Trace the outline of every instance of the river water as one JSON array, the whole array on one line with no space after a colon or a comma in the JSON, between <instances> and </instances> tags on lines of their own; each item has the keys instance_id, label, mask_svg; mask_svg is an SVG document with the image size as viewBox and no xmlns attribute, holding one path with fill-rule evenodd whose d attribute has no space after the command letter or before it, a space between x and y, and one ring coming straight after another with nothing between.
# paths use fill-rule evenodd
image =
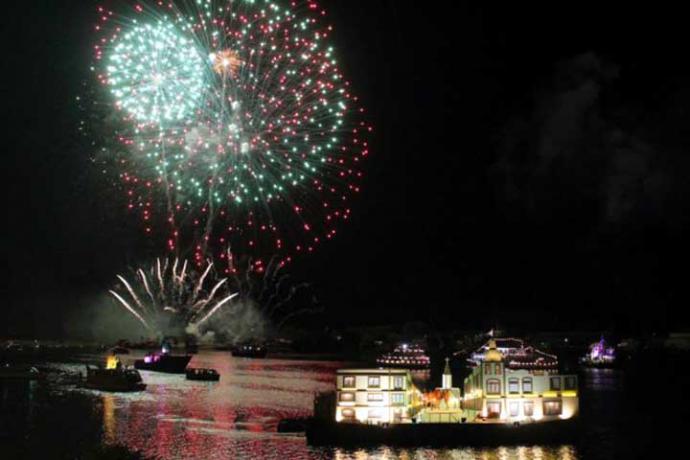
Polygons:
<instances>
[{"instance_id":1,"label":"river water","mask_svg":"<svg viewBox=\"0 0 690 460\"><path fill-rule=\"evenodd\" d=\"M55 362L39 363L51 371L49 381L0 386L0 443L5 446L0 452L12 452L14 456L53 458L66 458L90 443L121 444L152 458L171 459L216 459L239 458L297 459L509 459L529 460L607 458L619 457L640 458L655 451L653 418L631 401L631 389L625 389L629 379L622 371L592 370L581 375L581 412L587 423L587 433L579 445L505 447L486 449L467 448L449 449L397 449L385 447L354 450L308 446L302 434L281 434L276 432L277 423L281 418L310 416L314 394L334 389L334 372L344 364L338 362L234 358L227 352L203 352L194 356L190 366L215 368L223 375L218 383L185 381L184 375L172 375L141 371L147 389L143 393L111 394L77 388L64 377L84 371L84 362L96 362L102 358L94 356L81 356ZM124 358L125 363L134 359L133 355Z\"/></svg>"}]
</instances>

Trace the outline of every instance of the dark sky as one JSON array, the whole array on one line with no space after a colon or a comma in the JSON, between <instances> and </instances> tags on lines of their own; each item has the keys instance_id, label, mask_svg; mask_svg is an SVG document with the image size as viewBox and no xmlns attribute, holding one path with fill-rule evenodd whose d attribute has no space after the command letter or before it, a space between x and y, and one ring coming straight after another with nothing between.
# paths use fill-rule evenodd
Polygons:
<instances>
[{"instance_id":1,"label":"dark sky","mask_svg":"<svg viewBox=\"0 0 690 460\"><path fill-rule=\"evenodd\" d=\"M326 319L333 324L390 323L420 321L466 328L498 324L526 328L649 331L688 327L682 314L689 302L687 242L690 202L690 89L686 18L679 7L603 2L509 2L510 6L477 2L411 2L388 0L325 0L344 67L369 110L375 132L364 191L354 207L355 216L332 243L290 267L296 277L310 281L327 310ZM80 116L74 100L88 74L94 2L52 0L29 2L4 15L5 121L4 177L6 216L2 240L5 276L0 335L61 335L70 332L67 322L111 287L114 274L132 262L141 234L138 223L100 201L110 192L98 188L91 162L76 129Z\"/></svg>"}]
</instances>

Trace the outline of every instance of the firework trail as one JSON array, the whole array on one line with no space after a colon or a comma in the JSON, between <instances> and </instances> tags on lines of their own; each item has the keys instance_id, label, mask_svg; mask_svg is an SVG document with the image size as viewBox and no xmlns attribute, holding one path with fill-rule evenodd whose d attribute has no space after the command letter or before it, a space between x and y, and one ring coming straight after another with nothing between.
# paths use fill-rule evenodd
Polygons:
<instances>
[{"instance_id":1,"label":"firework trail","mask_svg":"<svg viewBox=\"0 0 690 460\"><path fill-rule=\"evenodd\" d=\"M179 259L175 259L170 270L167 258L163 266L158 258L155 264L146 268L142 267L133 270L135 282L130 283L123 275L116 275L125 293L121 294L114 290L109 291L119 304L123 307L150 331L163 336L183 331L187 326L192 325L197 328L208 322L222 307L227 305L238 293L228 294L227 290L220 294L221 288L227 285L227 278L219 280L209 292L205 283L214 266L210 261L200 276L195 269L188 269L187 261L183 261L178 274ZM157 288L148 282L149 277L155 277L160 281ZM204 300L196 301L200 295ZM127 301L128 296L133 302Z\"/></svg>"}]
</instances>

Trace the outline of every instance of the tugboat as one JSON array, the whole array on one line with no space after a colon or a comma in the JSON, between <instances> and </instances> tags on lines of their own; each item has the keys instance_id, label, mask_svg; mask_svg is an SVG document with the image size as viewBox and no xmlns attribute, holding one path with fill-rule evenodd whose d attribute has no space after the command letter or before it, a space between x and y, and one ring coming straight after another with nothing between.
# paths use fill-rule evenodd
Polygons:
<instances>
[{"instance_id":1,"label":"tugboat","mask_svg":"<svg viewBox=\"0 0 690 460\"><path fill-rule=\"evenodd\" d=\"M201 368L187 368L186 373L186 380L203 381L219 381L220 375L217 371L213 369Z\"/></svg>"},{"instance_id":2,"label":"tugboat","mask_svg":"<svg viewBox=\"0 0 690 460\"><path fill-rule=\"evenodd\" d=\"M380 366L387 367L413 369L429 369L430 365L430 358L426 354L424 349L420 345L416 344L400 343L392 352L383 354L376 359L376 363Z\"/></svg>"},{"instance_id":3,"label":"tugboat","mask_svg":"<svg viewBox=\"0 0 690 460\"><path fill-rule=\"evenodd\" d=\"M168 344L163 344L161 351L148 354L142 359L135 360L134 367L139 370L147 370L166 373L173 373L180 374L185 373L186 367L193 356L187 355L171 355Z\"/></svg>"},{"instance_id":4,"label":"tugboat","mask_svg":"<svg viewBox=\"0 0 690 460\"><path fill-rule=\"evenodd\" d=\"M233 347L231 352L232 356L236 357L257 358L265 358L268 351L266 345L250 342L239 344L237 346Z\"/></svg>"},{"instance_id":5,"label":"tugboat","mask_svg":"<svg viewBox=\"0 0 690 460\"><path fill-rule=\"evenodd\" d=\"M7 364L0 366L0 380L35 380L40 378L43 376L37 368L29 366L19 366Z\"/></svg>"},{"instance_id":6,"label":"tugboat","mask_svg":"<svg viewBox=\"0 0 690 460\"><path fill-rule=\"evenodd\" d=\"M116 356L110 356L107 360L106 368L94 368L87 365L87 374L86 381L83 385L85 388L112 392L128 392L141 391L145 390L146 386L142 381L141 376L137 370L124 368Z\"/></svg>"}]
</instances>

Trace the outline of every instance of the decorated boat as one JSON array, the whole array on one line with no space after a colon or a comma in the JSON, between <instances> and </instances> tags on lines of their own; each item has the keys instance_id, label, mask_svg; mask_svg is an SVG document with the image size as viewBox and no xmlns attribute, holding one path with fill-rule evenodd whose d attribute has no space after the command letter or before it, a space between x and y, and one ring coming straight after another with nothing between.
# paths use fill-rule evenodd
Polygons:
<instances>
[{"instance_id":1,"label":"decorated boat","mask_svg":"<svg viewBox=\"0 0 690 460\"><path fill-rule=\"evenodd\" d=\"M160 351L147 354L144 358L135 360L134 367L140 370L146 370L167 373L185 373L186 368L192 357L191 355L174 355L170 353L170 348L164 344Z\"/></svg>"},{"instance_id":2,"label":"decorated boat","mask_svg":"<svg viewBox=\"0 0 690 460\"><path fill-rule=\"evenodd\" d=\"M399 343L392 352L383 354L376 359L376 363L380 366L387 367L413 369L428 369L430 366L430 359L425 350L421 345L412 343Z\"/></svg>"},{"instance_id":3,"label":"decorated boat","mask_svg":"<svg viewBox=\"0 0 690 460\"><path fill-rule=\"evenodd\" d=\"M616 355L615 348L608 346L602 335L600 340L590 345L588 353L581 358L581 363L587 367L598 367L605 368L614 367L616 363Z\"/></svg>"}]
</instances>

